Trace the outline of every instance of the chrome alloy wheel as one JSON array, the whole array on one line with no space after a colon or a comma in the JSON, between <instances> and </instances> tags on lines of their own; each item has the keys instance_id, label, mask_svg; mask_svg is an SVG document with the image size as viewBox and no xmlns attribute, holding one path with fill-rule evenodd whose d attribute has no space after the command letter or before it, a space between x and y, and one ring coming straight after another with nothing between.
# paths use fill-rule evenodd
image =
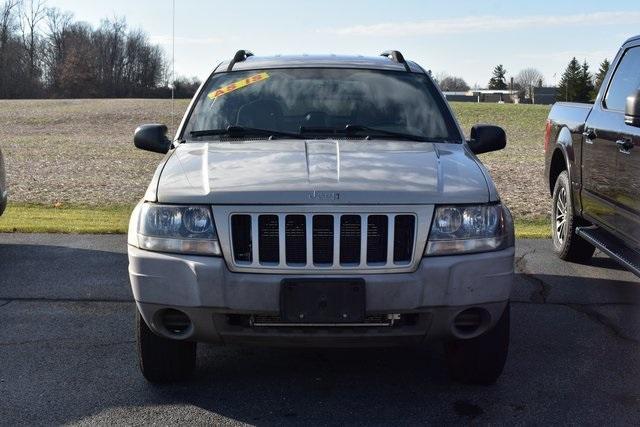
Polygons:
<instances>
[{"instance_id":1,"label":"chrome alloy wheel","mask_svg":"<svg viewBox=\"0 0 640 427\"><path fill-rule=\"evenodd\" d=\"M563 186L559 191L556 202L554 210L555 224L555 231L558 242L562 245L566 239L567 227L567 191Z\"/></svg>"}]
</instances>

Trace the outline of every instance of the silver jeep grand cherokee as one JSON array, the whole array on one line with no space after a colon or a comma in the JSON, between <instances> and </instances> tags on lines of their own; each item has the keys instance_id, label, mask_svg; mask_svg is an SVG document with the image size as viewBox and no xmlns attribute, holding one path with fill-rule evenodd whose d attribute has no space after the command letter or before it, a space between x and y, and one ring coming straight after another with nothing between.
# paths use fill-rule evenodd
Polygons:
<instances>
[{"instance_id":1,"label":"silver jeep grand cherokee","mask_svg":"<svg viewBox=\"0 0 640 427\"><path fill-rule=\"evenodd\" d=\"M138 310L137 332L140 367L146 379L156 382L184 379L195 367L197 341L219 344L256 344L318 347L416 345L435 339L444 340L450 373L455 380L473 383L492 383L500 376L506 359L509 339L509 300L513 277L514 243L512 218L476 154L504 148L507 139L502 128L486 125L475 125L467 142L445 100L425 70L393 50L378 57L301 56L258 57L240 50L231 61L220 63L195 96L172 142L167 137L166 125L147 125L137 128L134 139L136 147L165 154L144 197L131 216L128 243L130 281Z\"/></svg>"}]
</instances>

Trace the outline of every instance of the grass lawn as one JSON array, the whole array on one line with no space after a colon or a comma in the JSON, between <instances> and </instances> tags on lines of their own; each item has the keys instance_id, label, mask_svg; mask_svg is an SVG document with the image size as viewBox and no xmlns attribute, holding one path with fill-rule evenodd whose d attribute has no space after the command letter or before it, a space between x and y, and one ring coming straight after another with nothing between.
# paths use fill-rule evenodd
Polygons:
<instances>
[{"instance_id":1,"label":"grass lawn","mask_svg":"<svg viewBox=\"0 0 640 427\"><path fill-rule=\"evenodd\" d=\"M121 205L104 207L90 206L61 206L57 207L48 205L28 204L10 204L0 220L0 232L47 233L112 234L126 233L128 226L128 218L134 206L128 205Z\"/></svg>"},{"instance_id":2,"label":"grass lawn","mask_svg":"<svg viewBox=\"0 0 640 427\"><path fill-rule=\"evenodd\" d=\"M542 239L551 238L551 227L548 220L543 219L529 220L515 220L515 227L516 237L520 239Z\"/></svg>"},{"instance_id":3,"label":"grass lawn","mask_svg":"<svg viewBox=\"0 0 640 427\"><path fill-rule=\"evenodd\" d=\"M133 207L132 205L121 205L105 207L62 205L58 207L33 204L10 204L4 214L0 219L0 232L49 233L107 234L121 234L127 232L129 216ZM516 222L516 237L521 238L546 238L550 236L550 229L547 221L541 220L522 220Z\"/></svg>"}]
</instances>

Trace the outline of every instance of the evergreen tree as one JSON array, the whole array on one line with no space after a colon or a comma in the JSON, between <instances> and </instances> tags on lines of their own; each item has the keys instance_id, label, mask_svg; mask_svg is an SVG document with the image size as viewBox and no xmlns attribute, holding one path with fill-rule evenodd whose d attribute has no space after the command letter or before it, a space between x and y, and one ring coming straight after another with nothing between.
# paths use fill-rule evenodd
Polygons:
<instances>
[{"instance_id":1,"label":"evergreen tree","mask_svg":"<svg viewBox=\"0 0 640 427\"><path fill-rule=\"evenodd\" d=\"M580 91L580 81L582 73L582 68L576 58L574 57L569 63L567 67L563 73L558 86L558 99L564 101L577 101Z\"/></svg>"},{"instance_id":2,"label":"evergreen tree","mask_svg":"<svg viewBox=\"0 0 640 427\"><path fill-rule=\"evenodd\" d=\"M592 102L592 94L594 90L593 77L589 69L589 66L585 59L581 67L579 81L579 86L578 95L576 101L579 102Z\"/></svg>"},{"instance_id":3,"label":"evergreen tree","mask_svg":"<svg viewBox=\"0 0 640 427\"><path fill-rule=\"evenodd\" d=\"M592 97L594 100L598 93L610 66L608 59L604 59L604 60L600 65L600 67L594 78L594 91Z\"/></svg>"},{"instance_id":4,"label":"evergreen tree","mask_svg":"<svg viewBox=\"0 0 640 427\"><path fill-rule=\"evenodd\" d=\"M501 63L495 67L493 71L493 75L489 82L488 87L489 89L500 90L506 90L508 87L506 81L506 70Z\"/></svg>"}]
</instances>

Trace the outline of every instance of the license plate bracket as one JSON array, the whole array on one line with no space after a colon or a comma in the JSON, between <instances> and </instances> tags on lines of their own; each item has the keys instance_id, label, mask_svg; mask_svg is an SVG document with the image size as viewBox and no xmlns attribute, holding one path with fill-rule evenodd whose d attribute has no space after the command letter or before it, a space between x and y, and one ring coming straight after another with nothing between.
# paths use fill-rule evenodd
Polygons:
<instances>
[{"instance_id":1,"label":"license plate bracket","mask_svg":"<svg viewBox=\"0 0 640 427\"><path fill-rule=\"evenodd\" d=\"M284 322L293 323L333 324L340 323L359 323L364 322L366 309L366 287L363 279L284 279L281 284L280 301L281 317Z\"/></svg>"}]
</instances>

